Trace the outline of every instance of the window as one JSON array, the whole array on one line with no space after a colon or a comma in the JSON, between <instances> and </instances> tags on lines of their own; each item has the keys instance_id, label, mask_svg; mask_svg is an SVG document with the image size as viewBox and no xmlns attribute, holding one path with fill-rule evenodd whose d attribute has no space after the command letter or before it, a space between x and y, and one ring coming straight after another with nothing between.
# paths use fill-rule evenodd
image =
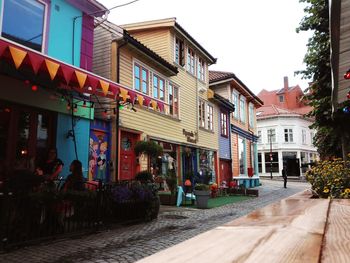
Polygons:
<instances>
[{"instance_id":1,"label":"window","mask_svg":"<svg viewBox=\"0 0 350 263\"><path fill-rule=\"evenodd\" d=\"M239 114L238 103L239 102L238 99L238 94L234 92L232 94L232 102L235 106L234 116L237 120L239 118Z\"/></svg>"},{"instance_id":2,"label":"window","mask_svg":"<svg viewBox=\"0 0 350 263\"><path fill-rule=\"evenodd\" d=\"M153 97L164 101L164 95L165 83L164 79L160 78L160 77L154 74L153 77Z\"/></svg>"},{"instance_id":3,"label":"window","mask_svg":"<svg viewBox=\"0 0 350 263\"><path fill-rule=\"evenodd\" d=\"M198 66L197 71L198 69L197 75L198 79L203 80L201 81L205 81L205 63L203 59L199 58L198 61Z\"/></svg>"},{"instance_id":4,"label":"window","mask_svg":"<svg viewBox=\"0 0 350 263\"><path fill-rule=\"evenodd\" d=\"M187 61L187 68L188 72L189 72L194 75L195 75L195 55L194 51L190 48L188 48Z\"/></svg>"},{"instance_id":5,"label":"window","mask_svg":"<svg viewBox=\"0 0 350 263\"><path fill-rule=\"evenodd\" d=\"M241 96L240 103L240 121L244 123L245 123L245 100L243 96Z\"/></svg>"},{"instance_id":6,"label":"window","mask_svg":"<svg viewBox=\"0 0 350 263\"><path fill-rule=\"evenodd\" d=\"M169 82L168 98L170 113L170 115L177 116L178 116L178 88L172 84L170 83Z\"/></svg>"},{"instance_id":7,"label":"window","mask_svg":"<svg viewBox=\"0 0 350 263\"><path fill-rule=\"evenodd\" d=\"M267 152L269 153L265 153L265 169L266 173L270 173L271 171L275 173L278 173L279 171L278 153L279 152Z\"/></svg>"},{"instance_id":8,"label":"window","mask_svg":"<svg viewBox=\"0 0 350 263\"><path fill-rule=\"evenodd\" d=\"M227 118L227 114L222 112L220 113L221 127L221 135L225 137L228 137L228 131Z\"/></svg>"},{"instance_id":9,"label":"window","mask_svg":"<svg viewBox=\"0 0 350 263\"><path fill-rule=\"evenodd\" d=\"M261 130L258 130L258 143L262 143L262 134Z\"/></svg>"},{"instance_id":10,"label":"window","mask_svg":"<svg viewBox=\"0 0 350 263\"><path fill-rule=\"evenodd\" d=\"M246 154L245 139L241 138L238 138L238 146L239 164L239 170L241 175L243 175L245 174L246 166Z\"/></svg>"},{"instance_id":11,"label":"window","mask_svg":"<svg viewBox=\"0 0 350 263\"><path fill-rule=\"evenodd\" d=\"M203 128L205 128L205 102L201 100L199 102L199 126Z\"/></svg>"},{"instance_id":12,"label":"window","mask_svg":"<svg viewBox=\"0 0 350 263\"><path fill-rule=\"evenodd\" d=\"M283 103L284 101L284 96L283 95L279 95L279 102Z\"/></svg>"},{"instance_id":13,"label":"window","mask_svg":"<svg viewBox=\"0 0 350 263\"><path fill-rule=\"evenodd\" d=\"M255 123L254 118L254 105L250 103L249 106L249 125L250 127L254 127L254 121Z\"/></svg>"},{"instance_id":14,"label":"window","mask_svg":"<svg viewBox=\"0 0 350 263\"><path fill-rule=\"evenodd\" d=\"M293 142L293 129L284 129L285 142Z\"/></svg>"},{"instance_id":15,"label":"window","mask_svg":"<svg viewBox=\"0 0 350 263\"><path fill-rule=\"evenodd\" d=\"M306 131L304 130L302 130L302 144L306 144Z\"/></svg>"},{"instance_id":16,"label":"window","mask_svg":"<svg viewBox=\"0 0 350 263\"><path fill-rule=\"evenodd\" d=\"M12 0L10 1L4 1L4 5L2 25L2 36L16 42L33 49L42 52L44 43L45 23L45 4L40 1L34 0Z\"/></svg>"},{"instance_id":17,"label":"window","mask_svg":"<svg viewBox=\"0 0 350 263\"><path fill-rule=\"evenodd\" d=\"M134 67L134 89L138 91L140 91L145 94L148 94L148 70L137 64L135 64Z\"/></svg>"},{"instance_id":18,"label":"window","mask_svg":"<svg viewBox=\"0 0 350 263\"><path fill-rule=\"evenodd\" d=\"M261 173L262 173L262 154L260 153L258 153L258 172Z\"/></svg>"},{"instance_id":19,"label":"window","mask_svg":"<svg viewBox=\"0 0 350 263\"><path fill-rule=\"evenodd\" d=\"M212 131L213 129L213 106L212 106L208 104L207 105L207 129Z\"/></svg>"},{"instance_id":20,"label":"window","mask_svg":"<svg viewBox=\"0 0 350 263\"><path fill-rule=\"evenodd\" d=\"M272 143L270 142L275 143L276 141L276 133L275 129L269 129L268 132L268 143Z\"/></svg>"},{"instance_id":21,"label":"window","mask_svg":"<svg viewBox=\"0 0 350 263\"><path fill-rule=\"evenodd\" d=\"M185 65L184 52L184 42L178 38L176 38L175 45L175 62L180 65L183 66Z\"/></svg>"},{"instance_id":22,"label":"window","mask_svg":"<svg viewBox=\"0 0 350 263\"><path fill-rule=\"evenodd\" d=\"M314 132L310 132L310 135L311 145L314 145Z\"/></svg>"}]
</instances>

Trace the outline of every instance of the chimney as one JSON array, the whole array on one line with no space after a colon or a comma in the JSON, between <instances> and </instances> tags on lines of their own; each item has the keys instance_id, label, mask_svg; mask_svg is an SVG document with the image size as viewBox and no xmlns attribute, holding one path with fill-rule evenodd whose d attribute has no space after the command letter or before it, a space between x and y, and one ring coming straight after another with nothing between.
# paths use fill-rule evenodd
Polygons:
<instances>
[{"instance_id":1,"label":"chimney","mask_svg":"<svg viewBox=\"0 0 350 263\"><path fill-rule=\"evenodd\" d=\"M284 78L284 89L287 91L289 87L288 78L286 75Z\"/></svg>"}]
</instances>

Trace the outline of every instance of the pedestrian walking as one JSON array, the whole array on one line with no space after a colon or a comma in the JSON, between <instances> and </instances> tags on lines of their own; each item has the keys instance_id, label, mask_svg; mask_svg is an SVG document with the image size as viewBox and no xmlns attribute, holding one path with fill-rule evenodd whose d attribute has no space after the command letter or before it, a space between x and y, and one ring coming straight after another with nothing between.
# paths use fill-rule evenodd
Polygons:
<instances>
[{"instance_id":1,"label":"pedestrian walking","mask_svg":"<svg viewBox=\"0 0 350 263\"><path fill-rule=\"evenodd\" d=\"M282 171L282 177L284 181L284 188L287 188L287 173L285 168L283 168Z\"/></svg>"}]
</instances>

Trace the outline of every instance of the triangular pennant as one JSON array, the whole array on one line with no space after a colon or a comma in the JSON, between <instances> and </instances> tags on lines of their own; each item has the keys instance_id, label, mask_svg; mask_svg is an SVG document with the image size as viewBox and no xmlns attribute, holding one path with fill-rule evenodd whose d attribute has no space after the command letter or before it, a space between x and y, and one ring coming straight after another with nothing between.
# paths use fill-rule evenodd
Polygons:
<instances>
[{"instance_id":1,"label":"triangular pennant","mask_svg":"<svg viewBox=\"0 0 350 263\"><path fill-rule=\"evenodd\" d=\"M120 91L118 86L112 83L111 82L109 89L113 94L114 96L118 95Z\"/></svg>"},{"instance_id":2,"label":"triangular pennant","mask_svg":"<svg viewBox=\"0 0 350 263\"><path fill-rule=\"evenodd\" d=\"M27 54L27 52L17 48L10 46L9 45L10 52L15 65L16 69L18 69L22 63L24 59Z\"/></svg>"},{"instance_id":3,"label":"triangular pennant","mask_svg":"<svg viewBox=\"0 0 350 263\"><path fill-rule=\"evenodd\" d=\"M8 46L9 45L5 42L0 40L0 58L2 56Z\"/></svg>"},{"instance_id":4,"label":"triangular pennant","mask_svg":"<svg viewBox=\"0 0 350 263\"><path fill-rule=\"evenodd\" d=\"M83 73L79 71L75 70L75 74L77 78L79 85L81 89L83 88L87 78L87 74Z\"/></svg>"},{"instance_id":5,"label":"triangular pennant","mask_svg":"<svg viewBox=\"0 0 350 263\"><path fill-rule=\"evenodd\" d=\"M61 68L62 75L67 85L69 84L73 75L74 71L74 69L70 67L63 64L61 64L60 70Z\"/></svg>"},{"instance_id":6,"label":"triangular pennant","mask_svg":"<svg viewBox=\"0 0 350 263\"><path fill-rule=\"evenodd\" d=\"M41 56L34 53L29 52L28 55L30 62L32 68L34 73L37 74L44 60L45 59Z\"/></svg>"},{"instance_id":7,"label":"triangular pennant","mask_svg":"<svg viewBox=\"0 0 350 263\"><path fill-rule=\"evenodd\" d=\"M157 106L157 102L153 100L152 99L151 104L153 109L156 110Z\"/></svg>"},{"instance_id":8,"label":"triangular pennant","mask_svg":"<svg viewBox=\"0 0 350 263\"><path fill-rule=\"evenodd\" d=\"M151 101L151 99L147 97L144 97L144 105L148 107Z\"/></svg>"},{"instance_id":9,"label":"triangular pennant","mask_svg":"<svg viewBox=\"0 0 350 263\"><path fill-rule=\"evenodd\" d=\"M45 59L45 63L49 73L51 79L52 81L55 77L57 73L60 66L59 64L47 59Z\"/></svg>"},{"instance_id":10,"label":"triangular pennant","mask_svg":"<svg viewBox=\"0 0 350 263\"><path fill-rule=\"evenodd\" d=\"M124 102L127 100L128 96L128 90L121 88L120 89L120 96L122 97Z\"/></svg>"},{"instance_id":11,"label":"triangular pennant","mask_svg":"<svg viewBox=\"0 0 350 263\"><path fill-rule=\"evenodd\" d=\"M101 87L102 90L104 95L106 96L108 93L109 87L109 83L105 81L101 80L99 80Z\"/></svg>"},{"instance_id":12,"label":"triangular pennant","mask_svg":"<svg viewBox=\"0 0 350 263\"><path fill-rule=\"evenodd\" d=\"M129 90L128 94L129 94L131 104L132 103L134 103L136 95L137 94L133 91Z\"/></svg>"},{"instance_id":13,"label":"triangular pennant","mask_svg":"<svg viewBox=\"0 0 350 263\"><path fill-rule=\"evenodd\" d=\"M140 106L142 106L143 105L143 101L144 99L142 95L137 95L137 100Z\"/></svg>"},{"instance_id":14,"label":"triangular pennant","mask_svg":"<svg viewBox=\"0 0 350 263\"><path fill-rule=\"evenodd\" d=\"M87 85L93 89L91 90L95 90L97 88L99 81L99 79L93 76L89 75L88 74L87 81Z\"/></svg>"},{"instance_id":15,"label":"triangular pennant","mask_svg":"<svg viewBox=\"0 0 350 263\"><path fill-rule=\"evenodd\" d=\"M158 107L161 112L163 112L164 108L164 103L160 102L158 102Z\"/></svg>"}]
</instances>

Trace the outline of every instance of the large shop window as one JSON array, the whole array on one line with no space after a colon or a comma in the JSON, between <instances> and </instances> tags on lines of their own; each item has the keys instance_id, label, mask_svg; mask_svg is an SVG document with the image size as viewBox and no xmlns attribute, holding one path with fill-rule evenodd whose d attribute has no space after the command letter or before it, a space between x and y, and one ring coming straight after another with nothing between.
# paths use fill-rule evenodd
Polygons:
<instances>
[{"instance_id":1,"label":"large shop window","mask_svg":"<svg viewBox=\"0 0 350 263\"><path fill-rule=\"evenodd\" d=\"M265 169L266 173L270 173L272 169L272 172L277 173L279 172L278 152L271 152L273 153L268 152L266 153L265 154Z\"/></svg>"},{"instance_id":2,"label":"large shop window","mask_svg":"<svg viewBox=\"0 0 350 263\"><path fill-rule=\"evenodd\" d=\"M135 90L139 91L145 94L148 94L148 82L149 84L148 77L148 70L137 64L135 64L134 67L134 86Z\"/></svg>"},{"instance_id":3,"label":"large shop window","mask_svg":"<svg viewBox=\"0 0 350 263\"><path fill-rule=\"evenodd\" d=\"M200 181L207 184L210 182L215 182L215 176L214 157L214 153L213 151L200 149L199 152L199 173Z\"/></svg>"},{"instance_id":4,"label":"large shop window","mask_svg":"<svg viewBox=\"0 0 350 263\"><path fill-rule=\"evenodd\" d=\"M54 146L55 138L56 113L37 109L27 108L22 106L0 102L0 174L5 174L7 170L9 172L16 170L26 170L33 172L35 164L46 158L46 155L49 148Z\"/></svg>"},{"instance_id":5,"label":"large shop window","mask_svg":"<svg viewBox=\"0 0 350 263\"><path fill-rule=\"evenodd\" d=\"M161 145L163 149L163 155L152 159L151 162L152 168L151 166L152 173L156 176L169 176L171 172L177 175L177 146L174 144L164 142L154 141Z\"/></svg>"},{"instance_id":6,"label":"large shop window","mask_svg":"<svg viewBox=\"0 0 350 263\"><path fill-rule=\"evenodd\" d=\"M4 3L3 17L2 24L2 30L1 35L4 37L14 41L28 47L41 52L43 50L43 46L45 25L45 10L46 6L43 2L36 0L5 0Z\"/></svg>"},{"instance_id":7,"label":"large shop window","mask_svg":"<svg viewBox=\"0 0 350 263\"><path fill-rule=\"evenodd\" d=\"M241 138L238 138L238 153L239 161L240 175L245 175L246 173L246 144L245 139Z\"/></svg>"}]
</instances>

